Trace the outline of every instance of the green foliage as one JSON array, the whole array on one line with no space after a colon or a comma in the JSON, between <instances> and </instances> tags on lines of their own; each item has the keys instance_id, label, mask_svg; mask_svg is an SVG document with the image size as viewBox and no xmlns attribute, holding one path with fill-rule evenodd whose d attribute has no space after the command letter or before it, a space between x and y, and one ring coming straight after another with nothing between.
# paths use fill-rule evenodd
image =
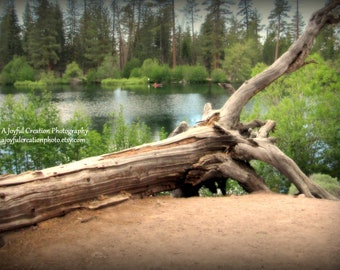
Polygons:
<instances>
[{"instance_id":1,"label":"green foliage","mask_svg":"<svg viewBox=\"0 0 340 270\"><path fill-rule=\"evenodd\" d=\"M225 59L223 62L223 68L226 74L229 81L234 82L242 82L250 77L252 67L260 60L259 55L260 49L258 43L252 40L248 40L243 43L236 43L230 47L225 49Z\"/></svg>"},{"instance_id":2,"label":"green foliage","mask_svg":"<svg viewBox=\"0 0 340 270\"><path fill-rule=\"evenodd\" d=\"M88 83L99 83L103 80L109 78L121 78L120 73L117 67L115 59L111 56L110 55L106 55L103 61L98 67L99 68L90 68L88 72L86 78Z\"/></svg>"},{"instance_id":3,"label":"green foliage","mask_svg":"<svg viewBox=\"0 0 340 270\"><path fill-rule=\"evenodd\" d=\"M110 55L106 55L103 61L97 69L97 76L96 76L99 80L99 81L106 78L120 78L120 73L118 69L116 61L114 57Z\"/></svg>"},{"instance_id":4,"label":"green foliage","mask_svg":"<svg viewBox=\"0 0 340 270\"><path fill-rule=\"evenodd\" d=\"M1 173L18 173L29 170L54 166L64 159L63 158L60 149L60 144L56 143L35 142L38 140L43 140L52 135L35 131L44 130L48 130L52 127L60 127L61 123L57 109L51 102L51 95L44 91L41 96L31 94L28 98L22 98L15 100L12 96L8 95L0 109L0 169ZM53 135L57 139L61 139L58 133Z\"/></svg>"},{"instance_id":5,"label":"green foliage","mask_svg":"<svg viewBox=\"0 0 340 270\"><path fill-rule=\"evenodd\" d=\"M24 57L14 57L4 68L2 71L1 76L1 82L4 84L13 84L17 81L34 80L36 75L34 70L27 62Z\"/></svg>"},{"instance_id":6,"label":"green foliage","mask_svg":"<svg viewBox=\"0 0 340 270\"><path fill-rule=\"evenodd\" d=\"M108 145L110 151L117 151L143 144L144 143L152 141L152 133L149 127L142 122L138 120L130 124L127 124L124 119L122 106L117 116L113 114L110 121L105 124L103 133L107 135L104 135L104 137L110 137L110 134L113 134L110 139Z\"/></svg>"},{"instance_id":7,"label":"green foliage","mask_svg":"<svg viewBox=\"0 0 340 270\"><path fill-rule=\"evenodd\" d=\"M40 79L39 81L46 84L47 85L54 85L63 83L63 79L56 76L53 71L46 71L48 72L42 71L39 75Z\"/></svg>"},{"instance_id":8,"label":"green foliage","mask_svg":"<svg viewBox=\"0 0 340 270\"><path fill-rule=\"evenodd\" d=\"M64 75L63 74L64 79L69 80L73 78L81 78L83 73L83 72L79 66L74 60L73 62L72 62L66 66L66 69Z\"/></svg>"},{"instance_id":9,"label":"green foliage","mask_svg":"<svg viewBox=\"0 0 340 270\"><path fill-rule=\"evenodd\" d=\"M181 65L177 65L173 70L172 68L171 76L171 80L175 82L179 82L183 80L184 78L184 71L186 67L186 66Z\"/></svg>"},{"instance_id":10,"label":"green foliage","mask_svg":"<svg viewBox=\"0 0 340 270\"><path fill-rule=\"evenodd\" d=\"M131 60L127 62L123 69L122 73L122 77L127 78L129 78L131 75L132 70L136 68L139 68L141 64L140 63L139 59L135 58L132 58Z\"/></svg>"},{"instance_id":11,"label":"green foliage","mask_svg":"<svg viewBox=\"0 0 340 270\"><path fill-rule=\"evenodd\" d=\"M246 112L242 117L248 120L253 119L272 119L277 122L276 126L275 135L278 139L277 144L281 150L291 157L306 174L311 174L318 172L329 174L334 177L340 177L339 163L340 157L340 136L338 119L340 119L340 112L337 108L340 103L340 97L337 90L340 89L340 83L337 72L333 69L318 55L314 54L309 57L316 60L317 64L311 64L306 66L294 73L281 78L271 85L263 92L257 95L252 103L253 110L250 114ZM271 172L263 167L262 172L266 179L276 179L283 184L277 183L280 189L286 185L285 180L277 179L275 172ZM259 65L255 68L259 70L264 67Z\"/></svg>"},{"instance_id":12,"label":"green foliage","mask_svg":"<svg viewBox=\"0 0 340 270\"><path fill-rule=\"evenodd\" d=\"M214 69L211 73L211 78L213 82L226 82L226 76L223 70L221 69Z\"/></svg>"},{"instance_id":13,"label":"green foliage","mask_svg":"<svg viewBox=\"0 0 340 270\"><path fill-rule=\"evenodd\" d=\"M30 31L27 34L27 43L24 47L29 48L28 53L28 58L31 64L37 69L43 69L48 72L52 70L52 67L56 65L60 59L60 55L63 37L62 15L59 6L51 4L48 0L41 0L35 5L33 10L35 19L30 26L25 29Z\"/></svg>"},{"instance_id":14,"label":"green foliage","mask_svg":"<svg viewBox=\"0 0 340 270\"><path fill-rule=\"evenodd\" d=\"M2 10L3 14L1 14L0 23L0 53L1 57L0 58L0 70L16 55L21 55L23 52L21 41L20 33L21 31L17 15L15 9L14 5L14 1L7 1L2 3Z\"/></svg>"},{"instance_id":15,"label":"green foliage","mask_svg":"<svg viewBox=\"0 0 340 270\"><path fill-rule=\"evenodd\" d=\"M315 173L317 174L312 174L310 177L311 180L323 188L330 193L339 198L340 198L340 186L339 182L337 178L333 178L330 176L325 174ZM297 194L298 192L297 188L292 184L289 189L289 194Z\"/></svg>"},{"instance_id":16,"label":"green foliage","mask_svg":"<svg viewBox=\"0 0 340 270\"><path fill-rule=\"evenodd\" d=\"M208 73L206 69L202 66L197 65L195 66L186 66L185 70L184 71L184 80L193 83L199 83L206 82L208 77Z\"/></svg>"},{"instance_id":17,"label":"green foliage","mask_svg":"<svg viewBox=\"0 0 340 270\"><path fill-rule=\"evenodd\" d=\"M74 131L83 130L89 133L76 133L71 135L72 139L77 141L77 143L71 143L67 145L63 145L62 153L64 154L66 162L76 161L86 157L99 155L107 152L108 148L106 142L102 136L96 131L91 129L92 123L91 119L83 109L78 109L74 114L71 119L66 122L63 126L68 130L76 130Z\"/></svg>"},{"instance_id":18,"label":"green foliage","mask_svg":"<svg viewBox=\"0 0 340 270\"><path fill-rule=\"evenodd\" d=\"M45 82L41 81L18 81L14 83L14 86L17 88L35 90L42 90L46 89L47 84Z\"/></svg>"},{"instance_id":19,"label":"green foliage","mask_svg":"<svg viewBox=\"0 0 340 270\"><path fill-rule=\"evenodd\" d=\"M143 77L142 69L140 68L133 68L130 73L130 77L129 75L130 78Z\"/></svg>"},{"instance_id":20,"label":"green foliage","mask_svg":"<svg viewBox=\"0 0 340 270\"><path fill-rule=\"evenodd\" d=\"M90 68L92 69L89 69L86 75L86 82L91 83L96 83L100 82L100 80L97 75L97 72L95 68Z\"/></svg>"},{"instance_id":21,"label":"green foliage","mask_svg":"<svg viewBox=\"0 0 340 270\"><path fill-rule=\"evenodd\" d=\"M243 195L247 193L248 192L245 192L243 188L238 184L238 182L232 179L228 179L227 183L226 184L226 194L229 195Z\"/></svg>"},{"instance_id":22,"label":"green foliage","mask_svg":"<svg viewBox=\"0 0 340 270\"><path fill-rule=\"evenodd\" d=\"M255 160L256 161L251 161L251 165L256 171L265 181L266 185L273 191L279 193L287 193L289 188L290 184L289 180L280 173L272 166L268 164L261 161Z\"/></svg>"},{"instance_id":23,"label":"green foliage","mask_svg":"<svg viewBox=\"0 0 340 270\"><path fill-rule=\"evenodd\" d=\"M125 122L122 107L117 117L114 113L108 122L104 126L102 135L96 131L92 129L92 121L83 110L79 109L74 114L72 118L65 123L61 123L60 114L56 107L51 100L51 94L46 91L35 91L26 98L15 99L9 94L0 108L0 174L9 173L18 173L29 170L36 170L54 166L60 164L77 160L90 156L98 155L112 151L116 151L142 144L153 140L151 129L139 120L129 124ZM166 136L164 130L161 132L162 136Z\"/></svg>"},{"instance_id":24,"label":"green foliage","mask_svg":"<svg viewBox=\"0 0 340 270\"><path fill-rule=\"evenodd\" d=\"M169 134L166 132L164 127L162 127L160 131L159 139L162 140L166 139L166 137L167 139Z\"/></svg>"},{"instance_id":25,"label":"green foliage","mask_svg":"<svg viewBox=\"0 0 340 270\"><path fill-rule=\"evenodd\" d=\"M84 70L100 67L104 60L111 52L112 41L110 35L110 26L109 11L107 8L103 8L101 1L91 1L91 3L88 3L88 8L84 12L80 20L80 28L79 30L82 47L81 46L82 51L79 51L82 61ZM98 75L98 81L105 78L100 71Z\"/></svg>"},{"instance_id":26,"label":"green foliage","mask_svg":"<svg viewBox=\"0 0 340 270\"><path fill-rule=\"evenodd\" d=\"M253 77L265 70L268 66L262 62L257 63L252 69L251 74L252 78Z\"/></svg>"},{"instance_id":27,"label":"green foliage","mask_svg":"<svg viewBox=\"0 0 340 270\"><path fill-rule=\"evenodd\" d=\"M116 87L117 86L121 86L140 85L146 85L148 80L147 79L146 77L138 78L132 77L128 79L124 78L118 79L107 78L102 80L101 83L103 87L107 87L109 88L112 86Z\"/></svg>"},{"instance_id":28,"label":"green foliage","mask_svg":"<svg viewBox=\"0 0 340 270\"><path fill-rule=\"evenodd\" d=\"M151 82L169 82L171 79L171 70L169 66L167 65L160 65L157 60L153 59L145 59L141 68L142 75L150 79Z\"/></svg>"}]
</instances>

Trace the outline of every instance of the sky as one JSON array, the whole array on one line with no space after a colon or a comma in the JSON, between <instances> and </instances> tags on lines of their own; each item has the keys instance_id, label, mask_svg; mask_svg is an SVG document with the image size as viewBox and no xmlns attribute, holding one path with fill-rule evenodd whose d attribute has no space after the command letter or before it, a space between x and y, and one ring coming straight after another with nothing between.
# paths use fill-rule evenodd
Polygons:
<instances>
[{"instance_id":1,"label":"sky","mask_svg":"<svg viewBox=\"0 0 340 270\"><path fill-rule=\"evenodd\" d=\"M299 0L300 11L306 24L310 17L313 12L319 9L324 6L325 0ZM274 8L274 0L253 0L253 6L257 8L257 9L262 15L262 24L267 25L267 19L271 10ZM175 0L176 9L177 17L177 23L183 27L185 27L185 20L181 11L186 1L187 0ZM14 0L16 5L17 12L20 23L22 20L22 14L26 0ZM197 23L196 29L198 32L200 23L202 23L205 18L205 15L203 11L204 7L200 7L202 14L200 19ZM291 14L295 13L296 0L288 0L292 7L291 10ZM66 0L59 0L61 7L65 6ZM7 0L0 0L0 6L1 4ZM239 0L234 0L235 3L238 4ZM105 0L110 4L111 0ZM203 2L203 0L198 0L198 2ZM233 8L237 9L237 5Z\"/></svg>"}]
</instances>

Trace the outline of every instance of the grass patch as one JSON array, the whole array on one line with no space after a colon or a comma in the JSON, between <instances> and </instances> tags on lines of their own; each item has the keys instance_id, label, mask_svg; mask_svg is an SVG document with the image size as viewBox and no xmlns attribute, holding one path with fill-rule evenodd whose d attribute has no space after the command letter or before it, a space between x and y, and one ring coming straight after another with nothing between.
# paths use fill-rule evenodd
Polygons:
<instances>
[{"instance_id":1,"label":"grass patch","mask_svg":"<svg viewBox=\"0 0 340 270\"><path fill-rule=\"evenodd\" d=\"M45 89L47 85L47 83L43 81L32 81L27 80L23 81L17 81L14 83L14 87L19 88L19 89L22 88L35 90L36 89Z\"/></svg>"},{"instance_id":2,"label":"grass patch","mask_svg":"<svg viewBox=\"0 0 340 270\"><path fill-rule=\"evenodd\" d=\"M141 77L143 78L130 78L128 79L124 78L116 79L110 78L104 79L101 81L101 85L104 87L119 86L124 86L139 85L143 85L147 84L148 81L146 77Z\"/></svg>"}]
</instances>

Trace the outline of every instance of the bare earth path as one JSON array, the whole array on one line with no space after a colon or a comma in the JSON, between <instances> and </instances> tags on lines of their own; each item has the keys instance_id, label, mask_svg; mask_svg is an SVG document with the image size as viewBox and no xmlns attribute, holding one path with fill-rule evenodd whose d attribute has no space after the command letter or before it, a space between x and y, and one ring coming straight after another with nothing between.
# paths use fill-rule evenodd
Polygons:
<instances>
[{"instance_id":1,"label":"bare earth path","mask_svg":"<svg viewBox=\"0 0 340 270\"><path fill-rule=\"evenodd\" d=\"M83 210L73 212L62 218L57 218L41 223L38 226L1 234L6 244L0 250L0 269L97 269L237 269L309 269L332 270L340 269L340 202L302 198L295 198L285 195L269 194L254 194L238 197L199 198L179 199L164 197L155 197L138 200L132 200L116 206L94 211Z\"/></svg>"}]
</instances>

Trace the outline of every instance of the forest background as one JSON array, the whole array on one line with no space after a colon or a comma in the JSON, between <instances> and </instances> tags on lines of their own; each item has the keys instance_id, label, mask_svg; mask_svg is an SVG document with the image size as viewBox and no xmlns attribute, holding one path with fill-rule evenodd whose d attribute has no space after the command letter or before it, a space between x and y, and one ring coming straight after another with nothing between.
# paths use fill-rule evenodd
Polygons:
<instances>
[{"instance_id":1,"label":"forest background","mask_svg":"<svg viewBox=\"0 0 340 270\"><path fill-rule=\"evenodd\" d=\"M121 83L128 79L132 82L144 84L148 82L179 83L230 82L236 86L275 61L299 37L306 23L301 11L301 3L312 5L313 1L291 1L283 0L269 1L271 7L267 18L263 18L260 7L255 0L229 1L162 0L98 1L91 0L77 1L52 1L44 0L26 1L2 0L0 23L0 83L46 89L49 84L74 82L112 84ZM340 129L336 119L340 119L337 107L339 103L339 27L329 25L319 35L313 48L312 58L317 62L317 69L311 65L294 74L283 78L272 84L266 92L255 99L252 112L244 113L243 118L272 118L278 121L277 137L279 146L308 174L323 173L331 176L337 185L340 174ZM87 136L86 142L72 145L43 145L31 147L21 144L1 145L1 171L18 173L26 170L42 168L140 144L151 139L147 127L139 122L130 126L124 123L122 111L104 126L102 135L92 130ZM62 123L56 109L51 103L50 93L43 95L32 95L27 99L18 101L8 97L1 107L0 128L9 128L13 122L17 126L34 125L38 128L50 125L52 118L55 126L67 126L73 129L82 127L91 128L91 120L79 112L67 123ZM263 164L254 164L273 179L272 189L284 192L288 190L288 182ZM17 6L22 16L18 17Z\"/></svg>"}]
</instances>

